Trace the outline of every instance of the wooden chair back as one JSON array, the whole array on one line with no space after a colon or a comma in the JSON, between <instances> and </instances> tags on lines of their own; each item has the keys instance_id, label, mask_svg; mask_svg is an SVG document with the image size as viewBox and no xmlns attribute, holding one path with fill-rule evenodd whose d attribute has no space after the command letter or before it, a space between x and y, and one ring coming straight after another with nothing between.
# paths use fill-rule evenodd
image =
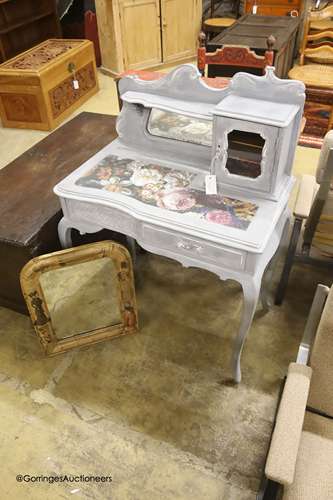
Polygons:
<instances>
[{"instance_id":1,"label":"wooden chair back","mask_svg":"<svg viewBox=\"0 0 333 500\"><path fill-rule=\"evenodd\" d=\"M317 21L331 20L333 17L333 4L330 4L330 5L324 8L323 9L310 11L310 25L314 24L315 25Z\"/></svg>"},{"instance_id":2,"label":"wooden chair back","mask_svg":"<svg viewBox=\"0 0 333 500\"><path fill-rule=\"evenodd\" d=\"M199 43L197 64L200 71L204 76L206 65L220 65L235 66L249 68L260 68L264 74L265 66L272 66L274 61L274 54L273 47L276 40L271 34L267 39L267 49L264 56L259 56L247 46L234 46L226 45L214 52L206 52L206 36L202 31L199 36Z\"/></svg>"},{"instance_id":3,"label":"wooden chair back","mask_svg":"<svg viewBox=\"0 0 333 500\"><path fill-rule=\"evenodd\" d=\"M333 4L317 12L309 10L305 24L303 38L300 48L300 65L304 65L306 58L310 59L316 63L329 64L333 63L333 30L317 30L313 32L311 31L313 23L327 19L331 19L333 16Z\"/></svg>"}]
</instances>

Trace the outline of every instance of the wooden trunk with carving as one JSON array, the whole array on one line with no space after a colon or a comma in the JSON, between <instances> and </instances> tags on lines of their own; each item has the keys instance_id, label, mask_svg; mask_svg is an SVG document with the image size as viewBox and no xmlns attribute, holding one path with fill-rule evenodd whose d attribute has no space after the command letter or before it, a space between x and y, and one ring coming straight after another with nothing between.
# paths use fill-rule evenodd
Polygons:
<instances>
[{"instance_id":1,"label":"wooden trunk with carving","mask_svg":"<svg viewBox=\"0 0 333 500\"><path fill-rule=\"evenodd\" d=\"M29 128L43 130L50 130L56 127L71 113L98 90L96 67L93 44L87 40L72 40L50 39L10 60L0 66L0 113L2 121L4 127Z\"/></svg>"}]
</instances>

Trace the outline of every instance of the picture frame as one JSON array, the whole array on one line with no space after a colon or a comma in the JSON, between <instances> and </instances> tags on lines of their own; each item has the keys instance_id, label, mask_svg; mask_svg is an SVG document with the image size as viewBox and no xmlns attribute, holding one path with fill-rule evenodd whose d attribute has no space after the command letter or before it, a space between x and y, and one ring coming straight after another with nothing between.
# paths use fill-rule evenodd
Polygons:
<instances>
[{"instance_id":1,"label":"picture frame","mask_svg":"<svg viewBox=\"0 0 333 500\"><path fill-rule=\"evenodd\" d=\"M29 261L22 269L20 275L20 281L22 290L34 328L44 353L48 356L52 356L63 353L76 348L87 346L121 336L138 332L138 319L132 262L129 252L123 245L110 241L103 241L84 245L39 256ZM42 286L42 276L51 271L60 270L68 267L91 262L97 262L101 263L101 259L109 259L114 267L117 290L116 295L116 300L118 304L120 321L117 323L95 328L68 336L64 338L59 338L56 333L51 314L46 298L45 291Z\"/></svg>"}]
</instances>

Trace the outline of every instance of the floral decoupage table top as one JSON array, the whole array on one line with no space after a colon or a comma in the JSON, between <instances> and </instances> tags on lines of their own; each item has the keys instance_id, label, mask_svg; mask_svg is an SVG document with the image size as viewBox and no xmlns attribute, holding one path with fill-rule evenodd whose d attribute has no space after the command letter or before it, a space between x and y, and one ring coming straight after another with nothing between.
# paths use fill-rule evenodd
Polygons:
<instances>
[{"instance_id":1,"label":"floral decoupage table top","mask_svg":"<svg viewBox=\"0 0 333 500\"><path fill-rule=\"evenodd\" d=\"M170 211L194 215L207 222L244 230L248 228L257 211L258 207L254 203L220 195L206 195L205 192L191 187L191 181L196 174L189 173L150 163L127 158L121 158L115 155L107 155L96 165L82 176L76 180L75 184L82 187L98 189L121 194L135 199L143 203Z\"/></svg>"}]
</instances>

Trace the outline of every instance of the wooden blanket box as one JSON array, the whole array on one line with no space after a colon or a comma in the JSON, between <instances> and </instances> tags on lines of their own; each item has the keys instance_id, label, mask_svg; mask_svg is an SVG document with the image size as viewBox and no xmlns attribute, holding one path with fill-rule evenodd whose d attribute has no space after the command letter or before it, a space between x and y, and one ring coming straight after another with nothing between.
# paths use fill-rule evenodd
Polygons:
<instances>
[{"instance_id":1,"label":"wooden blanket box","mask_svg":"<svg viewBox=\"0 0 333 500\"><path fill-rule=\"evenodd\" d=\"M50 39L0 65L0 113L2 121L4 127L28 128L42 130L51 130L57 126L78 107L90 97L97 92L98 88L93 42L86 40Z\"/></svg>"},{"instance_id":2,"label":"wooden blanket box","mask_svg":"<svg viewBox=\"0 0 333 500\"><path fill-rule=\"evenodd\" d=\"M61 217L60 204L57 197L53 192L53 186L90 157L94 155L116 137L115 117L103 114L82 112L21 155L0 171L0 212L2 217L0 227L0 305L20 312L27 313L26 305L21 290L19 278L21 269L31 258L60 249L57 231L57 225ZM91 241L77 237L79 243ZM104 235L104 239L109 239L111 235ZM111 239L115 239L113 234Z\"/></svg>"}]
</instances>

